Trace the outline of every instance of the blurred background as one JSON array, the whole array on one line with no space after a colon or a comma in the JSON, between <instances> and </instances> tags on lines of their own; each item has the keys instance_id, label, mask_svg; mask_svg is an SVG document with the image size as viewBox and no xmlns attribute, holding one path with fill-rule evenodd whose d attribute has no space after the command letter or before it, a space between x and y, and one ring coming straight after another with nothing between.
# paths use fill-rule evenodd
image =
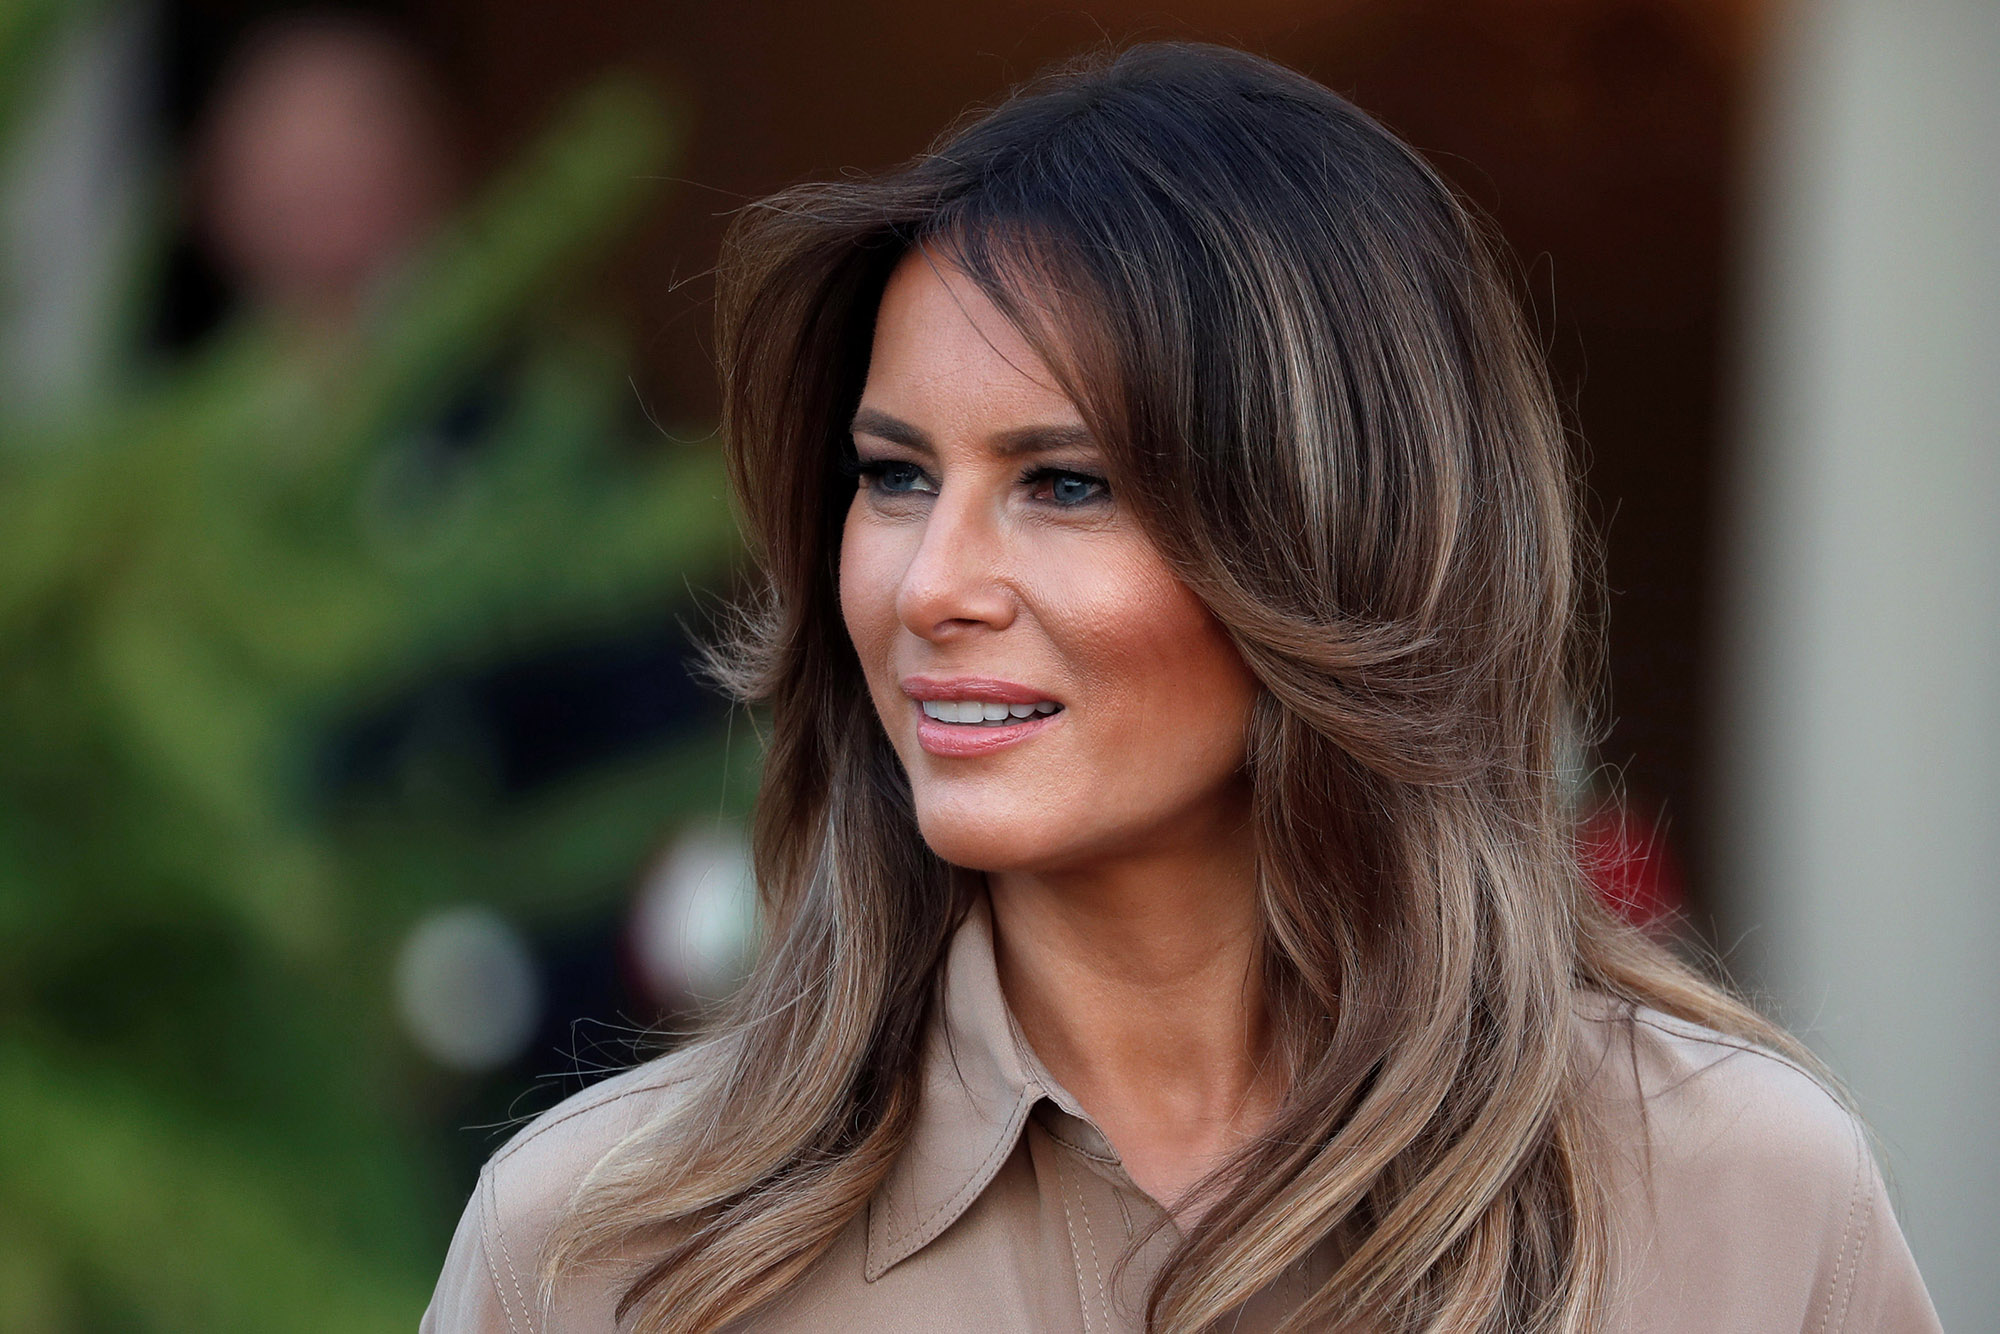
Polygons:
<instances>
[{"instance_id":1,"label":"blurred background","mask_svg":"<svg viewBox=\"0 0 2000 1334\"><path fill-rule=\"evenodd\" d=\"M708 274L731 209L796 179L899 162L955 116L1060 56L1138 37L1220 40L1276 56L1346 94L1412 141L1499 224L1580 438L1609 559L1611 710L1587 835L1606 896L1747 985L1847 1077L1879 1136L1907 1231L1949 1329L1999 1329L2000 1157L1989 1136L2000 1100L2000 387L2000 6L1989 0L1248 0L1224 4L987 4L429 0L309 9L247 0L0 0L0 1326L29 1332L413 1328L478 1165L518 1121L637 1058L734 982L754 945L740 833L758 768L755 732L695 680L688 649L740 568L714 437Z\"/></svg>"}]
</instances>

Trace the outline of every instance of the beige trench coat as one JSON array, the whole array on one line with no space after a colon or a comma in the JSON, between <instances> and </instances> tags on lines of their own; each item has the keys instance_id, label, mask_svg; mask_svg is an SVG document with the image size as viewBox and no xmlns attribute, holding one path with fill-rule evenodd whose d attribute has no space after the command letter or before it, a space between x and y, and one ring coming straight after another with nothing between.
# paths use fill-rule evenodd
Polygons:
<instances>
[{"instance_id":1,"label":"beige trench coat","mask_svg":"<svg viewBox=\"0 0 2000 1334\"><path fill-rule=\"evenodd\" d=\"M1610 1121L1627 1133L1611 1185L1616 1250L1605 1330L1663 1334L1832 1334L1836 1331L1935 1332L1939 1327L1858 1124L1814 1080L1785 1060L1647 1010L1628 1023L1605 1014L1577 1020L1599 1054L1597 1086ZM1162 1217L1159 1207L1130 1181L1108 1141L1028 1050L1003 1001L995 970L990 918L984 907L968 916L949 952L943 1022L932 1040L925 1097L914 1138L867 1209L788 1296L746 1323L754 1331L964 1331L970 1334L1137 1331L1148 1283L1176 1239L1169 1223L1123 1263L1129 1244ZM686 1062L672 1056L623 1074L566 1101L522 1130L487 1163L459 1225L422 1327L423 1334L564 1334L611 1330L619 1285L607 1274L566 1281L545 1312L535 1298L536 1252L576 1182L606 1150L672 1099ZM1254 1300L1235 1329L1269 1330L1326 1271L1318 1255Z\"/></svg>"}]
</instances>

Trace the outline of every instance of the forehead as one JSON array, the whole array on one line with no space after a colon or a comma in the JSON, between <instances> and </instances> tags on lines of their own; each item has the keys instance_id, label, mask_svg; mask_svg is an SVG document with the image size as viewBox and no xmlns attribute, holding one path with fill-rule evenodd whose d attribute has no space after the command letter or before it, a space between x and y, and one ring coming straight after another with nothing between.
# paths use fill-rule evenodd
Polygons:
<instances>
[{"instance_id":1,"label":"forehead","mask_svg":"<svg viewBox=\"0 0 2000 1334\"><path fill-rule=\"evenodd\" d=\"M933 432L999 428L1027 423L1080 424L1081 415L1041 356L974 280L941 257L915 249L891 273L878 309L862 406L910 420Z\"/></svg>"}]
</instances>

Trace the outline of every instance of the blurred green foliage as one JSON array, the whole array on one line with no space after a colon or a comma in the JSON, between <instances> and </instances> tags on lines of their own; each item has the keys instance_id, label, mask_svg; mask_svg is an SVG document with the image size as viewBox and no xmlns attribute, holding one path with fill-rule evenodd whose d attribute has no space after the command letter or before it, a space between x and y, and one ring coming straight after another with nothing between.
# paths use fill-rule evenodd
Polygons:
<instances>
[{"instance_id":1,"label":"blurred green foliage","mask_svg":"<svg viewBox=\"0 0 2000 1334\"><path fill-rule=\"evenodd\" d=\"M725 573L736 541L713 448L622 439L630 393L615 346L525 329L636 208L672 150L673 121L645 89L614 81L594 88L442 237L354 347L336 355L250 324L234 328L178 370L132 373L125 391L52 421L0 418L0 1324L11 1330L377 1331L415 1327L463 1189L427 1140L422 1065L399 1038L391 998L394 951L417 915L441 905L478 900L546 925L601 912L676 819L717 810L719 774L749 775L719 735L631 758L503 808L442 784L348 811L324 801L311 758L341 722L433 675L657 617ZM428 490L406 475L411 436L505 348L525 348L503 412L482 443ZM20 0L0 11L0 147L29 105L17 91L64 5Z\"/></svg>"}]
</instances>

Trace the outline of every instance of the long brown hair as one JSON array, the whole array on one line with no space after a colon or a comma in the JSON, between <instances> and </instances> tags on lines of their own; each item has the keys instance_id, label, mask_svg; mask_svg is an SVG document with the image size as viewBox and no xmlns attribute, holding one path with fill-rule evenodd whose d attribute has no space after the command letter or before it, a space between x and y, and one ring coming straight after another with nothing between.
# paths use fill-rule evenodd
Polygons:
<instances>
[{"instance_id":1,"label":"long brown hair","mask_svg":"<svg viewBox=\"0 0 2000 1334\"><path fill-rule=\"evenodd\" d=\"M1302 1328L1365 1312L1381 1330L1585 1330L1601 1293L1609 1238L1593 1166L1602 1158L1571 1041L1580 995L1605 993L1789 1049L1785 1036L1598 906L1579 871L1563 765L1592 675L1581 603L1592 584L1563 426L1546 374L1482 226L1421 157L1352 105L1297 73L1224 48L1152 44L1048 74L890 175L794 188L747 209L733 225L720 275L726 447L762 589L717 665L736 695L769 711L754 855L768 940L759 966L696 1060L686 1093L591 1175L549 1251L550 1274L591 1255L648 1254L620 1307L644 1331L706 1331L752 1311L797 1279L860 1211L907 1139L921 1085L919 1058L944 947L978 880L930 853L838 613L835 558L850 486L840 469L886 275L916 247L967 272L1055 368L1106 454L1115 492L1232 637L1262 686L1247 750L1256 811L1265 982L1292 1083L1273 1124L1216 1177L1221 1194L1166 1263L1147 1310L1152 1329L1193 1331L1217 1323L1314 1247L1333 1242L1336 1268L1294 1317Z\"/></svg>"}]
</instances>

